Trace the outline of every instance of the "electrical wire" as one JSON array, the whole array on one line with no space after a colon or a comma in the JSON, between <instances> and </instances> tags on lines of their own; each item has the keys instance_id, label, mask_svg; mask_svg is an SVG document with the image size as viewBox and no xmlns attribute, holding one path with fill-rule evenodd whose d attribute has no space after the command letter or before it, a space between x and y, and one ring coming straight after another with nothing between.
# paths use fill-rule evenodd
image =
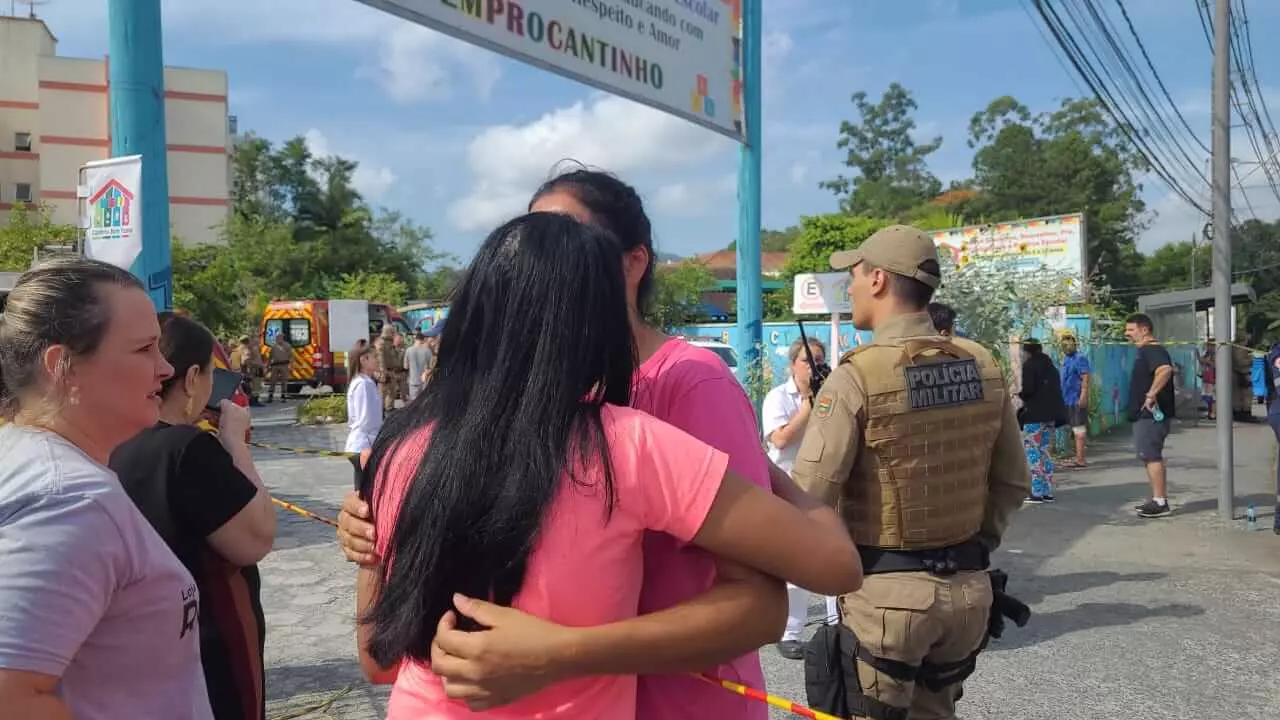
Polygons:
<instances>
[{"instance_id":1,"label":"electrical wire","mask_svg":"<svg viewBox=\"0 0 1280 720\"><path fill-rule=\"evenodd\" d=\"M1136 112L1130 99L1119 92L1113 92L1107 84L1108 79L1120 89L1111 72L1105 65L1100 70L1095 64L1101 57L1085 34L1085 43L1093 57L1092 61L1059 14L1046 0L1034 0L1034 6L1047 29L1076 73L1081 78L1120 131L1161 181L1188 204L1203 213L1209 213L1167 166L1165 153L1158 152L1160 139L1153 143L1137 129L1132 117ZM1069 8L1068 11L1077 22L1081 16Z\"/></svg>"}]
</instances>

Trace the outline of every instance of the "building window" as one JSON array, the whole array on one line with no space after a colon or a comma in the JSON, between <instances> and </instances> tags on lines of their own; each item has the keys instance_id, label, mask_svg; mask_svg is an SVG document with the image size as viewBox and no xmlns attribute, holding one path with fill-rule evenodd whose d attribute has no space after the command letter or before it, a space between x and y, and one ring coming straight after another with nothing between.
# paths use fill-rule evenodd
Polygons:
<instances>
[{"instance_id":1,"label":"building window","mask_svg":"<svg viewBox=\"0 0 1280 720\"><path fill-rule=\"evenodd\" d=\"M16 202L29 203L33 202L32 193L32 186L28 183L17 183L15 186L15 198Z\"/></svg>"},{"instance_id":2,"label":"building window","mask_svg":"<svg viewBox=\"0 0 1280 720\"><path fill-rule=\"evenodd\" d=\"M17 132L15 135L14 146L16 152L32 152L32 137L30 133L22 132Z\"/></svg>"}]
</instances>

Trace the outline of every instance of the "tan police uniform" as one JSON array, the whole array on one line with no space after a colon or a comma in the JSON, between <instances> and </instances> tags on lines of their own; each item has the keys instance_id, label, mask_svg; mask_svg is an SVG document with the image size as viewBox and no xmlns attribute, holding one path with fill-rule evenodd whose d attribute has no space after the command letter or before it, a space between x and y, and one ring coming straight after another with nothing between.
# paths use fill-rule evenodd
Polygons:
<instances>
[{"instance_id":1,"label":"tan police uniform","mask_svg":"<svg viewBox=\"0 0 1280 720\"><path fill-rule=\"evenodd\" d=\"M384 411L389 411L393 409L396 396L398 369L402 367L403 361L398 355L390 333L384 332L380 340L377 354L380 377L378 383L379 390L383 401Z\"/></svg>"},{"instance_id":2,"label":"tan police uniform","mask_svg":"<svg viewBox=\"0 0 1280 720\"><path fill-rule=\"evenodd\" d=\"M857 673L845 672L844 684L853 717L887 720L951 720L962 685L986 639L994 591L986 569L1012 514L1028 493L1030 478L1019 429L1000 366L986 349L971 340L938 335L928 313L900 315L875 327L873 342L846 354L822 386L798 453L793 477L806 491L835 507L845 520L862 557L866 577L861 591L840 598L842 648ZM937 254L931 238L915 229L897 225L874 234L857 250L834 253L831 264L838 270L852 268L861 262L938 287Z\"/></svg>"},{"instance_id":3,"label":"tan police uniform","mask_svg":"<svg viewBox=\"0 0 1280 720\"><path fill-rule=\"evenodd\" d=\"M268 380L268 402L272 401L278 387L282 401L287 393L293 354L293 347L285 340L278 339L284 337L280 335L277 340L271 345L269 357Z\"/></svg>"}]
</instances>

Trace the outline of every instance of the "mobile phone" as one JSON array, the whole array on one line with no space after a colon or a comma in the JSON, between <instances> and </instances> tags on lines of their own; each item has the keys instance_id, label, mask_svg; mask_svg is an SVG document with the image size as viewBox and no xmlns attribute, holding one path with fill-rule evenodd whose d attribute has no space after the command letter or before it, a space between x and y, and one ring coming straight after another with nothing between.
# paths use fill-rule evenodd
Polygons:
<instances>
[{"instance_id":1,"label":"mobile phone","mask_svg":"<svg viewBox=\"0 0 1280 720\"><path fill-rule=\"evenodd\" d=\"M221 368L213 368L212 390L206 407L209 411L219 411L221 401L230 399L241 385L243 378L241 374Z\"/></svg>"}]
</instances>

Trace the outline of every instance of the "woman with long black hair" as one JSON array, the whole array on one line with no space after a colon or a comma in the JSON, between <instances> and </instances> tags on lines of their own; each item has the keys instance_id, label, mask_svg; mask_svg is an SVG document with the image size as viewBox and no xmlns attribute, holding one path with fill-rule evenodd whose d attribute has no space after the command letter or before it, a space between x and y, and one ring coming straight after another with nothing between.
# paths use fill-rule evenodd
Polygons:
<instances>
[{"instance_id":1,"label":"woman with long black hair","mask_svg":"<svg viewBox=\"0 0 1280 720\"><path fill-rule=\"evenodd\" d=\"M1031 493L1025 502L1037 504L1054 501L1053 490L1055 466L1051 451L1051 439L1056 428L1067 424L1066 410L1061 389L1060 375L1052 360L1044 351L1041 342L1033 338L1022 341L1021 387L1017 393L1023 404L1018 413L1027 459L1031 472Z\"/></svg>"},{"instance_id":2,"label":"woman with long black hair","mask_svg":"<svg viewBox=\"0 0 1280 720\"><path fill-rule=\"evenodd\" d=\"M851 592L861 584L860 558L843 528L808 521L800 511L729 470L727 456L669 425L629 408L636 354L627 322L628 302L620 247L612 236L559 214L535 213L511 221L490 235L478 252L456 294L442 338L433 379L414 404L389 419L373 448L363 489L372 504L384 568L362 568L358 585L359 645L363 666L374 680L395 681L387 718L475 718L466 704L451 700L429 664L440 657L433 643L439 628L451 628L458 596L485 599L548 620L548 632L571 633L573 627L605 625L637 614L642 577L642 541L647 531L662 532L763 572L825 594ZM529 696L502 712L502 716L625 720L636 715L635 678L608 667L593 667ZM657 647L646 660L659 672L668 657Z\"/></svg>"},{"instance_id":3,"label":"woman with long black hair","mask_svg":"<svg viewBox=\"0 0 1280 720\"><path fill-rule=\"evenodd\" d=\"M767 720L768 708L676 670L707 672L763 689L764 677L757 650L782 636L788 605L785 584L662 533L650 532L644 540L640 616L612 627L580 630L593 636L591 642L557 646L566 636L520 612L464 598L458 610L489 627L484 644L467 642L465 634L452 629L437 637L445 656L432 669L447 679L450 696L466 699L476 709L507 703L544 685L546 678L607 667L620 674L640 673L636 714L648 720L677 720L692 716ZM631 405L728 454L730 469L802 509L809 521L843 529L843 521L831 510L799 490L788 474L769 462L760 443L755 408L732 372L715 353L668 335L646 322L645 311L653 295L656 252L650 222L637 190L608 172L576 167L550 179L535 192L528 210L564 214L604 230L621 245L620 259L626 290L626 320L639 362L632 377ZM367 505L353 492L344 502L338 537L349 559L367 567L379 566ZM646 660L654 648L662 648L666 661L658 666ZM584 662L583 644L597 653ZM574 654L573 662L557 661Z\"/></svg>"}]
</instances>

